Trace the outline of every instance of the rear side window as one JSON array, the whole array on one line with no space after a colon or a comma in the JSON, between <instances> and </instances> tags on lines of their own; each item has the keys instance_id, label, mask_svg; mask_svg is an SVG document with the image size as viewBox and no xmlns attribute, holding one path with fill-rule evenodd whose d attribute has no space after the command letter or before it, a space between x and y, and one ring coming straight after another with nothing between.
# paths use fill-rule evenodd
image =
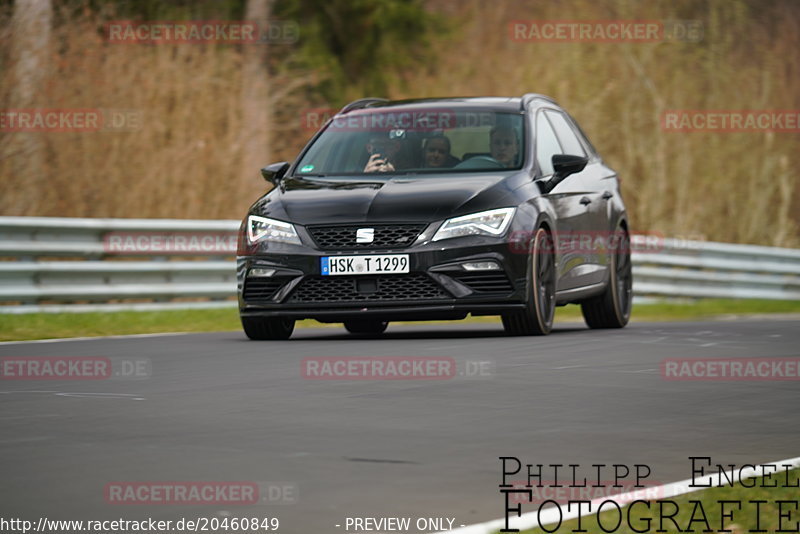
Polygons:
<instances>
[{"instance_id":1,"label":"rear side window","mask_svg":"<svg viewBox=\"0 0 800 534\"><path fill-rule=\"evenodd\" d=\"M543 113L539 113L537 118L536 131L536 157L543 176L547 176L553 174L552 156L558 154L562 154L563 152L552 126Z\"/></svg>"},{"instance_id":2,"label":"rear side window","mask_svg":"<svg viewBox=\"0 0 800 534\"><path fill-rule=\"evenodd\" d=\"M548 110L545 113L552 123L565 154L581 156L587 156L583 147L572 128L567 121L563 114L558 112Z\"/></svg>"}]
</instances>

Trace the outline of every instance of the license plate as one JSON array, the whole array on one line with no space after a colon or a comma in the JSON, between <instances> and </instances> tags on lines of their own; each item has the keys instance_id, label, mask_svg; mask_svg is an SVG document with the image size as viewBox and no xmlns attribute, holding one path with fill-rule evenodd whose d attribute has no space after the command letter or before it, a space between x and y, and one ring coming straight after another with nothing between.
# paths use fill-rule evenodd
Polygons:
<instances>
[{"instance_id":1,"label":"license plate","mask_svg":"<svg viewBox=\"0 0 800 534\"><path fill-rule=\"evenodd\" d=\"M357 275L380 274L396 274L409 273L409 254L397 254L395 255L369 255L347 256L333 256L321 258L321 275Z\"/></svg>"}]
</instances>

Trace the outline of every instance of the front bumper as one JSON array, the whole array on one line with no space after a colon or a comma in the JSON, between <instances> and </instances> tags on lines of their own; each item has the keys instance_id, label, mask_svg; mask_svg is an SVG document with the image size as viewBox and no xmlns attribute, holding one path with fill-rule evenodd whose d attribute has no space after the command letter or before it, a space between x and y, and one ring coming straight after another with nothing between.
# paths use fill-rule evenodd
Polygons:
<instances>
[{"instance_id":1,"label":"front bumper","mask_svg":"<svg viewBox=\"0 0 800 534\"><path fill-rule=\"evenodd\" d=\"M325 322L334 322L367 317L379 320L419 320L464 318L468 315L497 315L525 307L527 268L527 255L520 253L518 245L501 238L472 236L415 245L399 249L322 251L312 247L290 245L274 246L268 251L261 247L237 258L237 275L240 315L247 316L282 317L301 319L310 318ZM320 264L320 257L358 254L409 254L409 274L322 276ZM493 261L499 270L468 271L463 268L462 262ZM250 277L252 269L263 269L272 272L271 276Z\"/></svg>"}]
</instances>

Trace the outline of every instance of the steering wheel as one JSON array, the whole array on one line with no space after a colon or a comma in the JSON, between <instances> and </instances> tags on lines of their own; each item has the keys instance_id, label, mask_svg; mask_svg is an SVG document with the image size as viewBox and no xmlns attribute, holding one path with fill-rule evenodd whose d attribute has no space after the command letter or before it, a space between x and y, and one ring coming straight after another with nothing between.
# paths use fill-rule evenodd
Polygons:
<instances>
[{"instance_id":1,"label":"steering wheel","mask_svg":"<svg viewBox=\"0 0 800 534\"><path fill-rule=\"evenodd\" d=\"M479 155L468 159L456 165L454 168L459 169L498 169L505 168L505 166L494 158L487 155Z\"/></svg>"}]
</instances>

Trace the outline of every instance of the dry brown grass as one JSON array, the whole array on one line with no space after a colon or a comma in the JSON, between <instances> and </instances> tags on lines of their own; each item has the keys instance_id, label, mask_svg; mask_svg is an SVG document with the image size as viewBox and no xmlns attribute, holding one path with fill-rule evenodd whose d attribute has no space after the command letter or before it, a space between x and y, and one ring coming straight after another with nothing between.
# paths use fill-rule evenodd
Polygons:
<instances>
[{"instance_id":1,"label":"dry brown grass","mask_svg":"<svg viewBox=\"0 0 800 534\"><path fill-rule=\"evenodd\" d=\"M126 132L65 132L36 134L0 133L0 179L3 191L0 206L2 215L113 217L240 218L249 204L267 189L256 166L248 176L240 176L241 132L243 121L240 100L242 53L236 46L110 44L104 41L101 22L110 18L87 14L55 29L50 75L44 91L33 98L33 108L81 109L90 108L135 110L141 119L140 128ZM21 175L14 172L14 160L30 156L2 150L10 136L39 135L46 145L44 176ZM289 156L300 142L296 136L285 136L285 128L275 128L275 143L265 154L264 165L272 158ZM306 77L306 73L294 72L295 81L279 75L275 80L281 102L298 110L305 102L279 88ZM9 102L13 71L7 47L3 45L3 58L1 102ZM296 131L296 118L282 113L276 115Z\"/></svg>"},{"instance_id":2,"label":"dry brown grass","mask_svg":"<svg viewBox=\"0 0 800 534\"><path fill-rule=\"evenodd\" d=\"M463 2L430 1L429 7L452 18L454 30L433 37L441 59L425 68L395 74L390 97L542 93L552 95L578 119L608 163L619 171L635 229L724 241L799 246L798 133L685 133L661 131L659 118L664 109L797 109L800 87L800 5L792 1L719 0L642 3L629 0L576 0L566 3L503 0ZM107 44L98 29L112 15L88 14L57 26L48 84L35 99L37 107L134 109L142 112L142 128L132 132L63 133L40 134L46 147L42 172L32 176L17 172L14 163L27 155L8 152L10 133L0 133L0 215L123 217L240 218L250 202L266 189L256 170L243 176L237 163L241 154L241 50L235 46ZM507 22L516 19L702 19L706 35L701 43L528 43L509 40ZM265 147L265 163L292 158L310 135L300 127L301 111L321 104L307 101L304 88L314 81L312 74L285 68L272 85L277 107L272 147ZM0 103L7 109L12 85L7 16L0 13Z\"/></svg>"}]
</instances>

